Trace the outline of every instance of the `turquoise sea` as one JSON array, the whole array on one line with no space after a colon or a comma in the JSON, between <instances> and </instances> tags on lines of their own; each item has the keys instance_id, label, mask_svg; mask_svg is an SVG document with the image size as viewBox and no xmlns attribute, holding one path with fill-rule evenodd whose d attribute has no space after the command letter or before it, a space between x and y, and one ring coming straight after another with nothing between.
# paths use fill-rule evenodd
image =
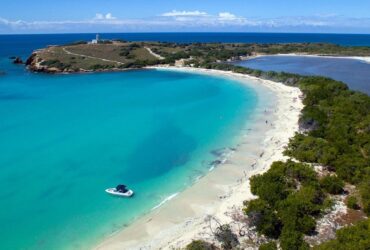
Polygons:
<instances>
[{"instance_id":1,"label":"turquoise sea","mask_svg":"<svg viewBox=\"0 0 370 250\"><path fill-rule=\"evenodd\" d=\"M29 74L22 66L11 65L7 58L2 58L0 64L7 73L0 77L0 232L1 249L86 249L97 243L106 236L122 228L135 218L149 211L169 197L184 189L199 177L207 173L212 166L212 162L222 156L223 149L234 145L237 136L248 123L248 117L252 116L258 101L256 92L229 79L186 73L152 70L131 71L127 72L66 75ZM115 198L106 194L103 189L115 186L120 183L126 184L137 193L130 199Z\"/></svg>"}]
</instances>

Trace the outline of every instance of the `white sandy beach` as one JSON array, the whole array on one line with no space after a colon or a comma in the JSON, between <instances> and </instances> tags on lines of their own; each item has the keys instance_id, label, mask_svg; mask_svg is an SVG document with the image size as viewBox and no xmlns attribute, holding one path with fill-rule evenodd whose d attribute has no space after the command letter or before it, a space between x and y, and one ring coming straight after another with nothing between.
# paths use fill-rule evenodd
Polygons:
<instances>
[{"instance_id":1,"label":"white sandy beach","mask_svg":"<svg viewBox=\"0 0 370 250\"><path fill-rule=\"evenodd\" d=\"M288 53L290 54L285 54L267 55L259 55L254 57L269 56L296 56L309 57L334 58L344 59L359 60L366 63L370 63L370 57L362 56L337 56L321 55L317 54L317 55L302 54L296 53Z\"/></svg>"},{"instance_id":2,"label":"white sandy beach","mask_svg":"<svg viewBox=\"0 0 370 250\"><path fill-rule=\"evenodd\" d=\"M286 159L282 153L289 140L298 129L298 120L303 105L300 98L302 92L297 88L287 86L283 84L234 73L214 70L168 67L164 70L176 70L230 77L258 90L258 94L263 101L264 91L269 92L275 97L271 105L265 110L261 110L255 119L255 123L242 135L240 142L226 161L194 184L155 210L133 222L130 226L116 233L98 245L95 249L174 249L183 247L193 239L202 239L213 241L211 230L214 226L214 218L222 224L232 222L231 215L241 211L243 201L254 198L249 189L249 177L256 174L265 172L273 161Z\"/></svg>"}]
</instances>

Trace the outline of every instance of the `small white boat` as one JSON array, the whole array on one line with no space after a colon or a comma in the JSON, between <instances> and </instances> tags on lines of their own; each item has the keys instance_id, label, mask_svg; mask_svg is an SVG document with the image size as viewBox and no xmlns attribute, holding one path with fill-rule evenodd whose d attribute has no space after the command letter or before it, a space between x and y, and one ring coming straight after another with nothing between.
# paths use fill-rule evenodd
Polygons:
<instances>
[{"instance_id":1,"label":"small white boat","mask_svg":"<svg viewBox=\"0 0 370 250\"><path fill-rule=\"evenodd\" d=\"M135 193L132 190L128 189L127 189L125 185L119 185L115 188L109 188L105 190L108 193L112 195L123 197L130 197Z\"/></svg>"}]
</instances>

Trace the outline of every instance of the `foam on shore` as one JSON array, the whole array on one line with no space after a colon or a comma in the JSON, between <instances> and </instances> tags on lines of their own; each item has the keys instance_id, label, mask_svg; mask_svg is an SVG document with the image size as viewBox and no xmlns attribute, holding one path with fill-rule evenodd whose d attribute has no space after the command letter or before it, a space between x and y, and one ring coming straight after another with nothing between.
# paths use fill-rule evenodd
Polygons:
<instances>
[{"instance_id":1,"label":"foam on shore","mask_svg":"<svg viewBox=\"0 0 370 250\"><path fill-rule=\"evenodd\" d=\"M179 194L180 193L175 193L167 197L157 205L152 208L152 210L154 210L160 207L167 202L171 200Z\"/></svg>"}]
</instances>

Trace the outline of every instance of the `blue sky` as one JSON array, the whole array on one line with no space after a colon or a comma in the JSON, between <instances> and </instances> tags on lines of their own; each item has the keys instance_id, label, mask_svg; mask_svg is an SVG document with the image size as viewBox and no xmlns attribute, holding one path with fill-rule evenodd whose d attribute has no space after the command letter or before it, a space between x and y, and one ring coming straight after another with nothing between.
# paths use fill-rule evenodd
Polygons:
<instances>
[{"instance_id":1,"label":"blue sky","mask_svg":"<svg viewBox=\"0 0 370 250\"><path fill-rule=\"evenodd\" d=\"M60 1L40 0L36 1L22 0L2 0L0 6L0 33L65 33L88 32L141 32L174 31L233 31L256 32L318 32L341 33L370 33L370 0L240 0L133 0L66 0Z\"/></svg>"}]
</instances>

